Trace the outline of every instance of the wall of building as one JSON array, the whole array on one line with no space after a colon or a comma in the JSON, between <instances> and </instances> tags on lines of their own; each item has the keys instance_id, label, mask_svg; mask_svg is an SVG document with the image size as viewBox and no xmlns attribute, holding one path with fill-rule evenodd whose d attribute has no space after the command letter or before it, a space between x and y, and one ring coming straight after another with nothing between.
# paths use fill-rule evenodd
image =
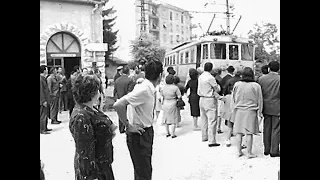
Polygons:
<instances>
[{"instance_id":1,"label":"wall of building","mask_svg":"<svg viewBox=\"0 0 320 180\"><path fill-rule=\"evenodd\" d=\"M40 0L40 64L46 64L46 47L47 43L51 36L58 32L65 31L70 33L74 35L79 41L81 48L81 64L82 68L87 67L91 67L94 60L98 61L97 62L97 66L102 73L103 78L104 76L105 69L104 56L104 52L96 52L95 59L92 52L88 51L85 47L90 43L103 43L102 21L101 10L102 6L100 4L93 14L94 4L90 4L85 2L81 4L67 1L61 1L57 2L53 0L52 1L46 0ZM106 79L102 78L103 82Z\"/></svg>"}]
</instances>

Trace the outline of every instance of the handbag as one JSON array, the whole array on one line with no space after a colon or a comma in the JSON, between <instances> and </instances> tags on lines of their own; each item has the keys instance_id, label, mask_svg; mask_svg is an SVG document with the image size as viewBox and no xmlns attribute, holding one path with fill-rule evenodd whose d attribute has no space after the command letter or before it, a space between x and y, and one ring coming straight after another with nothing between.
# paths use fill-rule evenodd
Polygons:
<instances>
[{"instance_id":1,"label":"handbag","mask_svg":"<svg viewBox=\"0 0 320 180\"><path fill-rule=\"evenodd\" d=\"M178 98L177 101L176 105L179 109L180 108L185 106L185 102L181 99L183 98Z\"/></svg>"}]
</instances>

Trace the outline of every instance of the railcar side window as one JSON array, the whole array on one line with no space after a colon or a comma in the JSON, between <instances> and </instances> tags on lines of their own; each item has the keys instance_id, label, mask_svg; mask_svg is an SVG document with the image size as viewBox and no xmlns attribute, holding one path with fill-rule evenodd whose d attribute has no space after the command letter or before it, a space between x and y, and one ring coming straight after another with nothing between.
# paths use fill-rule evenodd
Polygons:
<instances>
[{"instance_id":1,"label":"railcar side window","mask_svg":"<svg viewBox=\"0 0 320 180\"><path fill-rule=\"evenodd\" d=\"M188 62L189 60L189 51L186 51L185 54L185 63L190 63Z\"/></svg>"},{"instance_id":2,"label":"railcar side window","mask_svg":"<svg viewBox=\"0 0 320 180\"><path fill-rule=\"evenodd\" d=\"M175 64L175 55L173 55L173 64Z\"/></svg>"},{"instance_id":3,"label":"railcar side window","mask_svg":"<svg viewBox=\"0 0 320 180\"><path fill-rule=\"evenodd\" d=\"M248 44L242 44L241 47L241 59L245 61L252 61L253 59L253 46Z\"/></svg>"},{"instance_id":4,"label":"railcar side window","mask_svg":"<svg viewBox=\"0 0 320 180\"><path fill-rule=\"evenodd\" d=\"M170 60L169 64L172 65L172 56L170 56Z\"/></svg>"},{"instance_id":5,"label":"railcar side window","mask_svg":"<svg viewBox=\"0 0 320 180\"><path fill-rule=\"evenodd\" d=\"M239 60L238 47L238 45L229 45L229 59L232 60Z\"/></svg>"},{"instance_id":6,"label":"railcar side window","mask_svg":"<svg viewBox=\"0 0 320 180\"><path fill-rule=\"evenodd\" d=\"M226 59L226 44L212 43L210 45L210 58L213 59Z\"/></svg>"},{"instance_id":7,"label":"railcar side window","mask_svg":"<svg viewBox=\"0 0 320 180\"><path fill-rule=\"evenodd\" d=\"M193 63L194 61L195 50L193 48L191 51L191 55L190 62Z\"/></svg>"},{"instance_id":8,"label":"railcar side window","mask_svg":"<svg viewBox=\"0 0 320 180\"><path fill-rule=\"evenodd\" d=\"M180 64L183 64L183 53L180 53Z\"/></svg>"},{"instance_id":9,"label":"railcar side window","mask_svg":"<svg viewBox=\"0 0 320 180\"><path fill-rule=\"evenodd\" d=\"M208 59L209 58L208 55L208 44L204 44L203 47L203 59Z\"/></svg>"}]
</instances>

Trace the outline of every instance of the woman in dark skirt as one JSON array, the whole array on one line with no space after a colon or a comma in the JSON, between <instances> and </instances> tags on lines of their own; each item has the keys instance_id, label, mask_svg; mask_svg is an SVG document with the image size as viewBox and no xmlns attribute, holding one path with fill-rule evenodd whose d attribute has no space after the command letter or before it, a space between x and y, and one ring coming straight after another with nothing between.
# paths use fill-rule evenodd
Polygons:
<instances>
[{"instance_id":1,"label":"woman in dark skirt","mask_svg":"<svg viewBox=\"0 0 320 180\"><path fill-rule=\"evenodd\" d=\"M197 93L198 85L198 72L196 69L192 68L190 70L189 68L189 73L190 79L187 83L185 89L185 93L190 88L189 100L191 115L193 117L194 123L194 130L199 130L198 123L197 125L198 118L200 115L199 101L200 97Z\"/></svg>"},{"instance_id":2,"label":"woman in dark skirt","mask_svg":"<svg viewBox=\"0 0 320 180\"><path fill-rule=\"evenodd\" d=\"M78 76L75 82L74 88L72 90L76 104L70 119L69 128L75 142L76 149L74 161L75 175L75 180L91 180L95 179L100 180L114 180L113 170L111 165L113 161L113 148L112 139L114 139L116 127L106 114L93 106L94 104L100 96L99 89L101 83L99 79L96 75L85 75L83 76Z\"/></svg>"}]
</instances>

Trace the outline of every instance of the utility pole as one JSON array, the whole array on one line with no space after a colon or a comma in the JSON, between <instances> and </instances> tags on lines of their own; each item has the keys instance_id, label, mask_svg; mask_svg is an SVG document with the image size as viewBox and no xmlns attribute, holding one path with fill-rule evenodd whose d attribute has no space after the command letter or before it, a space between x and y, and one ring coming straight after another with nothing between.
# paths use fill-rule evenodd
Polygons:
<instances>
[{"instance_id":1,"label":"utility pole","mask_svg":"<svg viewBox=\"0 0 320 180\"><path fill-rule=\"evenodd\" d=\"M229 5L228 0L226 0L226 6L227 10L226 13L227 17L226 21L227 29L227 34L230 34L230 20Z\"/></svg>"}]
</instances>

